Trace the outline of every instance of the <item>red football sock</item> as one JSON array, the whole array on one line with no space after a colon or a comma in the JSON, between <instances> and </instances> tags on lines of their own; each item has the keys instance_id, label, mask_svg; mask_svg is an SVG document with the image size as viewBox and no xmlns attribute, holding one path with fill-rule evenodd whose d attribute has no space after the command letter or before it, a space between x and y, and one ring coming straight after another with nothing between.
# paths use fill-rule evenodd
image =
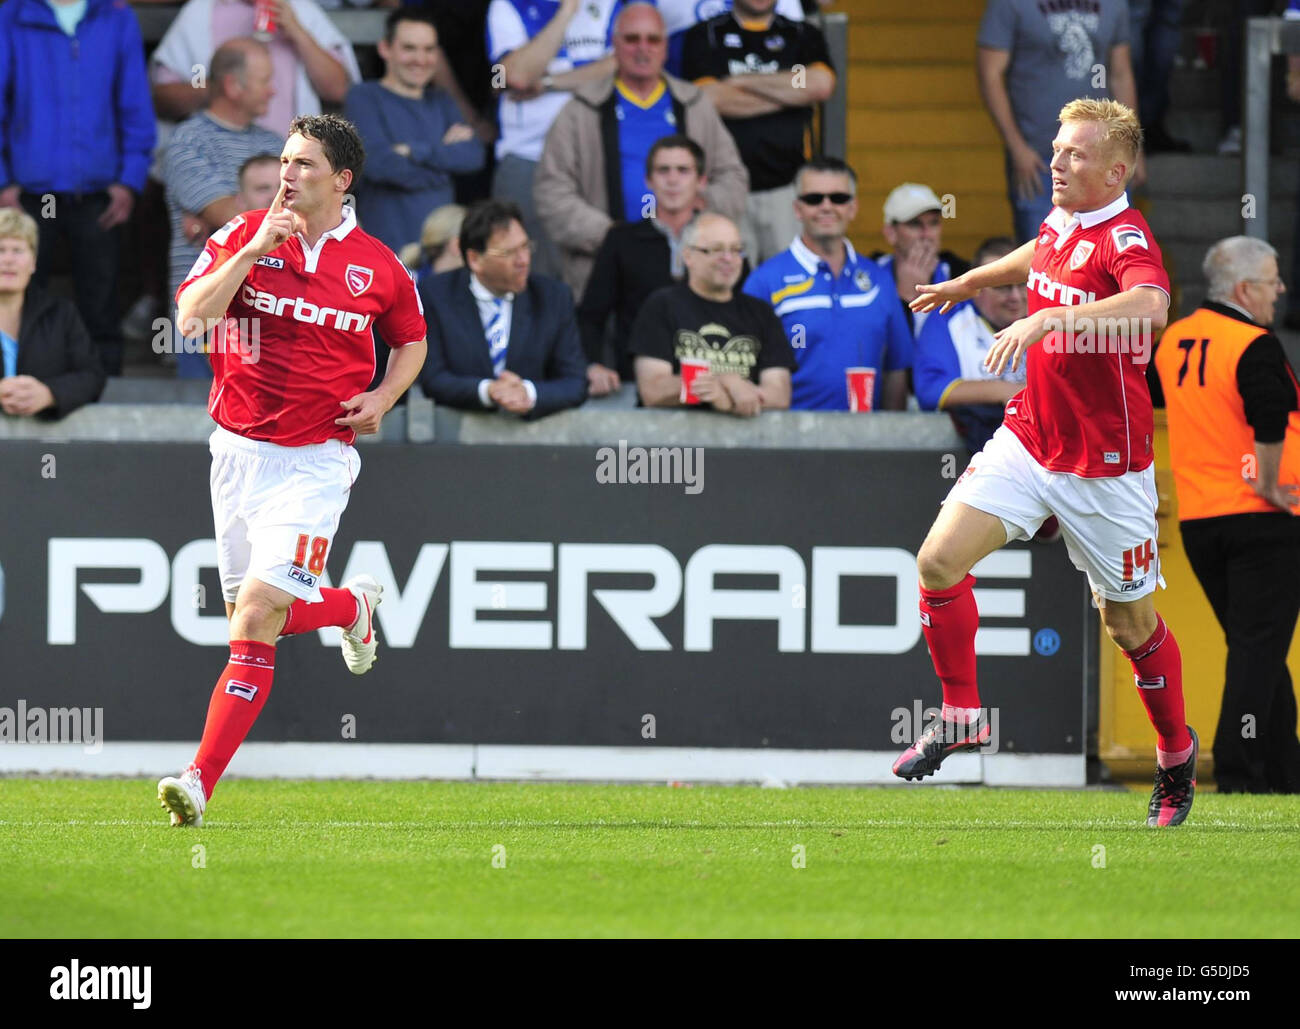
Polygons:
<instances>
[{"instance_id":1,"label":"red football sock","mask_svg":"<svg viewBox=\"0 0 1300 1029\"><path fill-rule=\"evenodd\" d=\"M944 704L959 708L980 708L976 676L975 634L978 626L978 612L972 589L975 578L968 573L961 582L945 590L933 591L920 587L921 600L920 607L922 626L936 672L941 680Z\"/></svg>"},{"instance_id":2,"label":"red football sock","mask_svg":"<svg viewBox=\"0 0 1300 1029\"><path fill-rule=\"evenodd\" d=\"M193 763L200 771L206 796L210 797L217 782L252 727L270 692L274 671L275 649L273 645L254 641L232 641L230 660L218 681L211 697L204 733Z\"/></svg>"},{"instance_id":3,"label":"red football sock","mask_svg":"<svg viewBox=\"0 0 1300 1029\"><path fill-rule=\"evenodd\" d=\"M1126 653L1133 665L1138 693L1158 734L1158 750L1171 753L1190 753L1191 739L1186 727L1182 681L1181 654L1175 638L1158 613L1157 626L1151 637L1139 647Z\"/></svg>"},{"instance_id":4,"label":"red football sock","mask_svg":"<svg viewBox=\"0 0 1300 1029\"><path fill-rule=\"evenodd\" d=\"M287 612L285 624L280 633L281 637L305 633L329 626L335 626L346 629L355 623L359 613L356 600L350 590L338 588L321 588L322 602L312 604L300 599L295 601Z\"/></svg>"}]
</instances>

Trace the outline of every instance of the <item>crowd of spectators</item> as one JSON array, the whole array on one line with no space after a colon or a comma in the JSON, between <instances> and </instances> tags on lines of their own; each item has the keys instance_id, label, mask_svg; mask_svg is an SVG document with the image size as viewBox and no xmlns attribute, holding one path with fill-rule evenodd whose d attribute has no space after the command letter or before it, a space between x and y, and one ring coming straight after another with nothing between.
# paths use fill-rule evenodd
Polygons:
<instances>
[{"instance_id":1,"label":"crowd of spectators","mask_svg":"<svg viewBox=\"0 0 1300 1029\"><path fill-rule=\"evenodd\" d=\"M993 289L942 315L915 315L907 305L918 284L947 280L970 266L943 246L946 203L928 184L902 182L885 197L860 197L854 167L816 153L814 113L838 83L826 40L798 0L661 0L655 5L614 0L482 0L456 12L377 0L390 11L376 51L380 74L364 81L356 50L325 12L344 0L269 0L274 26L260 31L253 0L186 0L148 60L133 11L116 0L2 0L0 10L0 335L6 349L0 409L59 416L94 397L123 368L118 238L127 220L161 223L171 239L159 297L171 298L209 236L242 211L266 207L278 187L279 154L291 116L336 107L355 123L367 147L366 169L352 199L360 226L399 253L419 285L429 327L429 358L419 386L442 405L536 417L609 394L633 392L642 406L688 405L746 416L766 410L947 410L973 451L995 427L1017 380L988 377L980 363L995 333L1025 312L1024 287ZM988 0L978 34L978 86L1004 143L1014 226L978 247L975 264L995 259L1034 234L1050 207L1050 143L1061 104L1080 95L1110 95L1139 109L1154 149L1183 149L1165 130L1169 71L1183 8L1178 0L1093 0L1087 18L1045 13L1035 0ZM152 349L180 378L209 376L208 359L177 331L171 299L156 310ZM861 204L880 206L886 251L860 255L847 236ZM53 323L70 327L52 353L60 370L37 391L20 382L48 364L28 351ZM52 273L66 268L76 288L75 320L43 290Z\"/></svg>"}]
</instances>

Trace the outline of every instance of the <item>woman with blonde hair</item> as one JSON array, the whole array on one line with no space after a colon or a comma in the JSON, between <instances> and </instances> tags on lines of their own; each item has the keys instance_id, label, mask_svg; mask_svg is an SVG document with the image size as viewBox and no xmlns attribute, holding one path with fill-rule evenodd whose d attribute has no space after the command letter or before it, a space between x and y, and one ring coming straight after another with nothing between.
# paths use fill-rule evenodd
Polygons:
<instances>
[{"instance_id":1,"label":"woman with blonde hair","mask_svg":"<svg viewBox=\"0 0 1300 1029\"><path fill-rule=\"evenodd\" d=\"M413 272L417 285L426 276L460 268L465 264L459 245L459 232L465 217L466 208L458 204L447 204L433 210L424 220L419 242L405 245L398 256L401 262Z\"/></svg>"},{"instance_id":2,"label":"woman with blonde hair","mask_svg":"<svg viewBox=\"0 0 1300 1029\"><path fill-rule=\"evenodd\" d=\"M19 208L0 208L0 411L7 415L61 418L77 408L98 399L106 378L87 330L73 303L49 294L31 282L36 266L38 229L35 221Z\"/></svg>"}]
</instances>

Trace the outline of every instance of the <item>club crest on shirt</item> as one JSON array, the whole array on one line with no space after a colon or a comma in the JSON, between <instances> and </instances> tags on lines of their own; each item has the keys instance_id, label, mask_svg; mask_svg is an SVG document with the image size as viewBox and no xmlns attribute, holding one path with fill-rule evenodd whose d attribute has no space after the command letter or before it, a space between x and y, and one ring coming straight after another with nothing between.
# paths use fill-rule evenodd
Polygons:
<instances>
[{"instance_id":1,"label":"club crest on shirt","mask_svg":"<svg viewBox=\"0 0 1300 1029\"><path fill-rule=\"evenodd\" d=\"M854 275L854 282L860 291L866 292L871 288L872 284L870 276L865 269L858 269Z\"/></svg>"},{"instance_id":2,"label":"club crest on shirt","mask_svg":"<svg viewBox=\"0 0 1300 1029\"><path fill-rule=\"evenodd\" d=\"M1074 249L1071 256L1070 265L1071 270L1077 270L1086 262L1096 246L1092 241L1081 241Z\"/></svg>"},{"instance_id":3,"label":"club crest on shirt","mask_svg":"<svg viewBox=\"0 0 1300 1029\"><path fill-rule=\"evenodd\" d=\"M741 37L735 33L726 33L724 36L723 45L728 48L740 48L742 45Z\"/></svg>"},{"instance_id":4,"label":"club crest on shirt","mask_svg":"<svg viewBox=\"0 0 1300 1029\"><path fill-rule=\"evenodd\" d=\"M359 265L349 264L346 269L344 278L348 289L354 297L358 297L366 291L373 283L373 270Z\"/></svg>"},{"instance_id":5,"label":"club crest on shirt","mask_svg":"<svg viewBox=\"0 0 1300 1029\"><path fill-rule=\"evenodd\" d=\"M1139 245L1144 249L1149 249L1146 237L1142 230L1132 225L1120 225L1111 230L1117 252L1122 252L1132 245Z\"/></svg>"}]
</instances>

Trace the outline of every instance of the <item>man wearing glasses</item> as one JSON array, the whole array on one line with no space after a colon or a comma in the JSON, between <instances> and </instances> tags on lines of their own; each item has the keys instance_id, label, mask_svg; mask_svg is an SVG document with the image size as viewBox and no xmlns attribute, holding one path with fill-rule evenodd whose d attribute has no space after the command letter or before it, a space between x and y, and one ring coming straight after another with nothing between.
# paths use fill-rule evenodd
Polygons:
<instances>
[{"instance_id":1,"label":"man wearing glasses","mask_svg":"<svg viewBox=\"0 0 1300 1029\"><path fill-rule=\"evenodd\" d=\"M561 281L531 274L532 244L523 227L523 214L515 204L487 199L472 206L467 213L458 238L467 266L425 278L419 285L428 330L429 352L419 380L426 394L442 405L469 410L497 410L532 419L583 403L587 395L586 362L579 339L571 292Z\"/></svg>"},{"instance_id":2,"label":"man wearing glasses","mask_svg":"<svg viewBox=\"0 0 1300 1029\"><path fill-rule=\"evenodd\" d=\"M780 322L767 303L734 290L745 255L736 223L721 215L704 213L686 227L682 237L688 281L659 289L648 298L634 324L628 350L635 356L635 373L641 402L648 407L702 406L743 417L754 417L766 409L789 409L791 393L791 371L795 362Z\"/></svg>"},{"instance_id":3,"label":"man wearing glasses","mask_svg":"<svg viewBox=\"0 0 1300 1029\"><path fill-rule=\"evenodd\" d=\"M857 211L855 172L844 161L827 157L802 166L795 179L797 194L793 207L802 229L789 248L758 267L747 279L743 291L771 305L780 318L795 355L792 409L849 411L852 388L849 374L867 375L860 410L904 409L907 391L907 371L912 365L912 339L888 277L873 262L857 253L845 235Z\"/></svg>"},{"instance_id":4,"label":"man wearing glasses","mask_svg":"<svg viewBox=\"0 0 1300 1029\"><path fill-rule=\"evenodd\" d=\"M1165 401L1181 531L1188 559L1226 636L1227 660L1221 710L1213 747L1215 774L1219 792L1300 793L1300 742L1296 737L1297 706L1286 657L1300 612L1300 522L1295 517L1300 489L1300 424L1296 377L1271 326L1283 288L1274 248L1263 241L1237 235L1214 244L1203 262L1209 297L1195 313L1167 327L1154 358Z\"/></svg>"}]
</instances>

